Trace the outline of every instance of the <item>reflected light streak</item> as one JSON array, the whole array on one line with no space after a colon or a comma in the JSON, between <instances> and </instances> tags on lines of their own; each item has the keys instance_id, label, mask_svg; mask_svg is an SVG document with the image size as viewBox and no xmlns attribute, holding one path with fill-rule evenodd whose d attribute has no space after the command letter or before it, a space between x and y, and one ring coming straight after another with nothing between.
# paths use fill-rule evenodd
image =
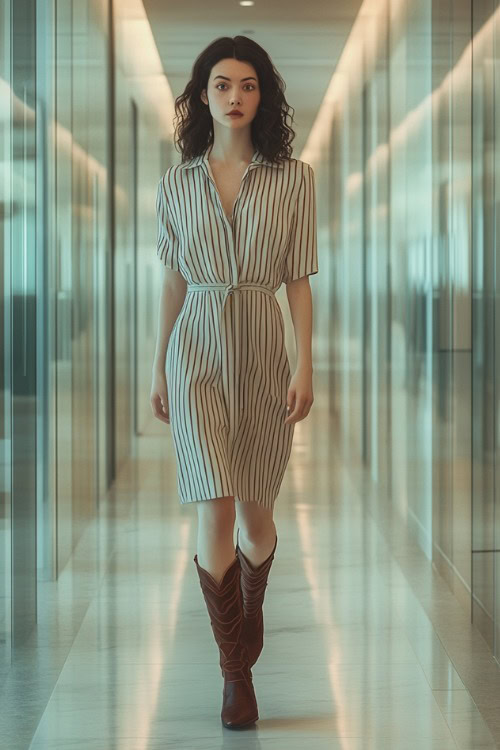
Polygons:
<instances>
[{"instance_id":1,"label":"reflected light streak","mask_svg":"<svg viewBox=\"0 0 500 750\"><path fill-rule=\"evenodd\" d=\"M141 0L127 0L127 3L114 3L116 32L117 58L122 73L125 77L133 95L135 87L140 94L141 101L147 101L158 121L162 130L167 137L173 137L174 133L173 121L175 114L174 98L155 42L150 23Z\"/></svg>"},{"instance_id":2,"label":"reflected light streak","mask_svg":"<svg viewBox=\"0 0 500 750\"><path fill-rule=\"evenodd\" d=\"M173 581L168 597L168 614L166 620L162 616L162 609L160 602L162 589L157 588L158 595L155 601L150 601L146 609L156 618L151 620L147 632L147 636L150 642L150 654L151 662L142 665L149 684L149 689L145 694L142 680L137 681L139 685L135 702L135 709L128 714L123 714L122 725L130 720L129 731L123 726L123 734L133 739L125 740L125 744L132 750L145 750L150 746L152 726L158 711L158 704L160 693L164 701L166 689L175 690L175 683L164 683L163 674L164 665L169 663L170 656L174 654L176 639L178 634L177 627L180 600L190 554L189 549L189 535L191 523L187 520L180 523L178 552L175 557Z\"/></svg>"},{"instance_id":3,"label":"reflected light streak","mask_svg":"<svg viewBox=\"0 0 500 750\"><path fill-rule=\"evenodd\" d=\"M347 193L351 195L356 193L361 187L363 179L361 172L354 172L347 176L346 185L346 189Z\"/></svg>"},{"instance_id":4,"label":"reflected light streak","mask_svg":"<svg viewBox=\"0 0 500 750\"><path fill-rule=\"evenodd\" d=\"M328 637L322 652L328 655L326 665L331 686L331 697L332 713L337 709L336 716L338 733L337 742L338 748L346 746L352 741L347 737L348 729L342 710L344 701L337 697L345 695L338 671L338 664L342 662L334 635L335 628L329 592L325 592L325 585L321 586L318 564L317 548L314 543L314 533L310 515L313 506L297 503L295 507L296 513L296 526L298 530L300 540L301 558L303 562L304 572L312 602L315 621L324 623L323 628Z\"/></svg>"},{"instance_id":5,"label":"reflected light streak","mask_svg":"<svg viewBox=\"0 0 500 750\"><path fill-rule=\"evenodd\" d=\"M364 0L354 22L335 70L333 74L304 148L300 158L308 162L314 168L316 163L320 163L321 154L329 142L332 122L334 118L335 109L346 97L350 89L351 80L362 80L363 65L369 66L370 57L374 57L377 53L378 40L376 35L377 21L381 19L380 26L384 27L386 15L386 3L379 0ZM405 0L392 1L398 6L397 10L393 7L392 20L396 20L401 10L406 4ZM370 39L367 32L371 27Z\"/></svg>"}]
</instances>

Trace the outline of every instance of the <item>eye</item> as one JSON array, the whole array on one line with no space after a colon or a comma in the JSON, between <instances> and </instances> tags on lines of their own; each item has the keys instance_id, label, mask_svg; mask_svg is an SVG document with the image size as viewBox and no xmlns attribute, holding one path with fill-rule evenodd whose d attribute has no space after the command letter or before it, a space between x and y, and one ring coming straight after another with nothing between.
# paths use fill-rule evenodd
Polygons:
<instances>
[{"instance_id":1,"label":"eye","mask_svg":"<svg viewBox=\"0 0 500 750\"><path fill-rule=\"evenodd\" d=\"M220 86L226 86L226 84L224 83L220 83L216 85L216 88L220 90L219 87ZM249 83L245 84L245 87L248 86L249 86L253 89L255 89L255 87L253 84Z\"/></svg>"}]
</instances>

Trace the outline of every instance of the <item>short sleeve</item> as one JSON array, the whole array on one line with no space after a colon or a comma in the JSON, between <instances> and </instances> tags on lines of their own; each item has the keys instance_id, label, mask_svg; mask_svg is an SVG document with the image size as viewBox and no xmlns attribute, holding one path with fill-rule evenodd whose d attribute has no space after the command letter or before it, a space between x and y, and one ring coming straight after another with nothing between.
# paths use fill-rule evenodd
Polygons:
<instances>
[{"instance_id":1,"label":"short sleeve","mask_svg":"<svg viewBox=\"0 0 500 750\"><path fill-rule=\"evenodd\" d=\"M285 267L282 282L286 284L301 277L318 273L317 242L317 225L314 171L310 165L304 162L303 172L297 200L292 219L288 247L285 259Z\"/></svg>"},{"instance_id":2,"label":"short sleeve","mask_svg":"<svg viewBox=\"0 0 500 750\"><path fill-rule=\"evenodd\" d=\"M179 244L171 223L167 206L167 200L165 192L165 188L164 177L158 182L156 205L157 220L158 224L157 239L157 256L162 260L164 265L174 270L179 271Z\"/></svg>"}]
</instances>

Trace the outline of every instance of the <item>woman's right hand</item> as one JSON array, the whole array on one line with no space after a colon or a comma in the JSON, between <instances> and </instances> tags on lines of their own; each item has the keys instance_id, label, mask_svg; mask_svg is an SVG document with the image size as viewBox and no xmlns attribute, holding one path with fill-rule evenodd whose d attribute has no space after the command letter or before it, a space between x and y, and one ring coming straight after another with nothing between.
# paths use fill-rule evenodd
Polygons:
<instances>
[{"instance_id":1,"label":"woman's right hand","mask_svg":"<svg viewBox=\"0 0 500 750\"><path fill-rule=\"evenodd\" d=\"M156 418L165 423L170 424L168 397L167 389L166 374L158 372L153 374L152 386L151 390L150 401L153 413Z\"/></svg>"}]
</instances>

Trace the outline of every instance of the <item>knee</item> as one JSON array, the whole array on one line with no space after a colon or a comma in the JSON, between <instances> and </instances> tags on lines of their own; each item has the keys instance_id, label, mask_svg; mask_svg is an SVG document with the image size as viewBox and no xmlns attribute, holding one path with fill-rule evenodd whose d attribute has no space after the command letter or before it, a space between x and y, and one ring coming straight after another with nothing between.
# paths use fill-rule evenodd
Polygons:
<instances>
[{"instance_id":1,"label":"knee","mask_svg":"<svg viewBox=\"0 0 500 750\"><path fill-rule=\"evenodd\" d=\"M224 533L229 529L233 529L235 521L235 512L234 497L222 497L211 500L198 502L198 520L203 527L212 531Z\"/></svg>"},{"instance_id":2,"label":"knee","mask_svg":"<svg viewBox=\"0 0 500 750\"><path fill-rule=\"evenodd\" d=\"M267 538L271 532L274 532L274 524L272 512L259 511L255 512L238 514L238 526L240 530L240 534L244 536L247 543L253 544L257 544Z\"/></svg>"}]
</instances>

